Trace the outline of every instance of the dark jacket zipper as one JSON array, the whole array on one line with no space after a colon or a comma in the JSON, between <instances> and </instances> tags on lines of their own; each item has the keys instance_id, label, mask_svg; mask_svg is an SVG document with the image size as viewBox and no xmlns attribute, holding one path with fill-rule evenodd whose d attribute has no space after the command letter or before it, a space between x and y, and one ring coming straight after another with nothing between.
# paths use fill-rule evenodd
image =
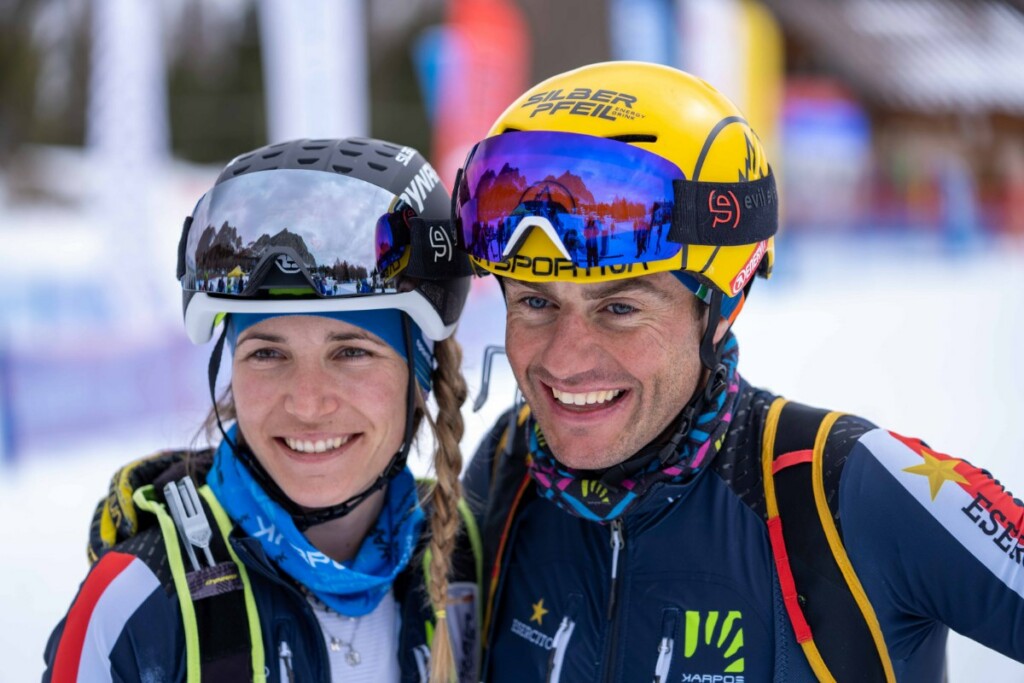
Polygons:
<instances>
[{"instance_id":1,"label":"dark jacket zipper","mask_svg":"<svg viewBox=\"0 0 1024 683\"><path fill-rule=\"evenodd\" d=\"M674 607L663 611L662 630L657 650L657 656L653 678L653 683L667 683L671 665L674 648L674 638L676 622L680 611Z\"/></svg>"},{"instance_id":2,"label":"dark jacket zipper","mask_svg":"<svg viewBox=\"0 0 1024 683\"><path fill-rule=\"evenodd\" d=\"M330 662L319 622L304 595L296 588L271 571L260 559L256 557L244 543L235 539L229 539L237 555L249 571L254 571L275 584L280 586L290 593L302 606L301 611L302 616L312 628L312 632L320 635L315 651L319 653L319 664L318 668L323 674L322 680L326 683L330 683L331 679ZM283 640L278 647L279 658L283 666L287 661L287 670L291 678L294 676L294 654ZM292 679L288 678L288 683L292 683Z\"/></svg>"},{"instance_id":3,"label":"dark jacket zipper","mask_svg":"<svg viewBox=\"0 0 1024 683\"><path fill-rule=\"evenodd\" d=\"M621 520L615 519L610 524L610 543L612 551L610 585L607 617L610 627L610 631L604 659L605 667L604 681L611 683L614 679L615 649L618 638L618 626L620 620L616 618L616 604L620 573L619 567L620 553L625 547L625 537Z\"/></svg>"}]
</instances>

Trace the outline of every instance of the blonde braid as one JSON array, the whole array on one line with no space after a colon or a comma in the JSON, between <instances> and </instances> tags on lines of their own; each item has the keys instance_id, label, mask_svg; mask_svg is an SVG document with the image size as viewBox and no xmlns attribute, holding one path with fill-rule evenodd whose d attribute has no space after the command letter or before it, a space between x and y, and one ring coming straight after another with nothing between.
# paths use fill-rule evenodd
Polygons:
<instances>
[{"instance_id":1,"label":"blonde braid","mask_svg":"<svg viewBox=\"0 0 1024 683\"><path fill-rule=\"evenodd\" d=\"M457 507L462 494L460 479L462 460L459 444L464 430L461 408L467 396L467 387L460 370L462 353L459 345L452 337L435 345L437 367L433 375L433 387L438 409L436 421L427 415L437 443L434 461L436 482L430 496L432 500L429 581L428 592L436 617L436 624L432 642L430 681L434 683L448 683L454 679L456 672L446 613L449 574L451 570L451 558L462 521Z\"/></svg>"}]
</instances>

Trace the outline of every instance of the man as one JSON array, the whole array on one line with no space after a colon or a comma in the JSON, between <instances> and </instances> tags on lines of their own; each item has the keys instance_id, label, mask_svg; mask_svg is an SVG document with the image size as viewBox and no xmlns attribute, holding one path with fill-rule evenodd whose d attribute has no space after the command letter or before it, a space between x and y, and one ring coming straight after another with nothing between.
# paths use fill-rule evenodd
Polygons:
<instances>
[{"instance_id":1,"label":"man","mask_svg":"<svg viewBox=\"0 0 1024 683\"><path fill-rule=\"evenodd\" d=\"M498 276L507 304L507 353L527 406L499 424L477 453L466 479L486 540L485 681L709 681L737 683L768 681L942 681L947 630L951 627L1019 660L1024 659L1023 507L985 472L858 418L790 404L749 384L737 374L738 345L730 330L755 277L771 275L779 198L760 142L734 105L703 81L664 66L608 62L559 75L529 90L500 117L488 137L472 150L457 186L456 227L518 214L518 221L498 259L473 259L477 266ZM563 246L550 221L489 193L489 177L510 172L520 187L547 177L572 178L580 209L611 216L671 215L665 237L639 256L625 249L593 268ZM625 241L629 236L631 221L618 222Z\"/></svg>"}]
</instances>

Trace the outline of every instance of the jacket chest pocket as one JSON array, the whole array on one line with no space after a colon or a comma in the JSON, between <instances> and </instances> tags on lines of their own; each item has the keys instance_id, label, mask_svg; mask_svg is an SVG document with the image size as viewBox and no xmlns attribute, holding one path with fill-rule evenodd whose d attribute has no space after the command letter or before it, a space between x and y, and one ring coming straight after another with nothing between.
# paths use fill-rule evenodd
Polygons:
<instances>
[{"instance_id":1,"label":"jacket chest pocket","mask_svg":"<svg viewBox=\"0 0 1024 683\"><path fill-rule=\"evenodd\" d=\"M653 683L668 683L673 656L675 649L676 625L679 619L679 610L675 608L663 609L661 635L657 648L657 656L655 661Z\"/></svg>"},{"instance_id":2,"label":"jacket chest pocket","mask_svg":"<svg viewBox=\"0 0 1024 683\"><path fill-rule=\"evenodd\" d=\"M557 683L561 680L566 654L571 644L573 634L576 628L576 623L579 618L580 606L583 597L578 594L569 594L566 608L552 641L549 653L547 675L545 679L548 683Z\"/></svg>"},{"instance_id":3,"label":"jacket chest pocket","mask_svg":"<svg viewBox=\"0 0 1024 683\"><path fill-rule=\"evenodd\" d=\"M760 679L758 675L751 677L746 665L745 636L746 624L741 610L689 609L674 607L662 609L660 635L645 645L644 657L653 674L650 678L656 683L666 683L670 681L714 681L718 683L750 683Z\"/></svg>"}]
</instances>

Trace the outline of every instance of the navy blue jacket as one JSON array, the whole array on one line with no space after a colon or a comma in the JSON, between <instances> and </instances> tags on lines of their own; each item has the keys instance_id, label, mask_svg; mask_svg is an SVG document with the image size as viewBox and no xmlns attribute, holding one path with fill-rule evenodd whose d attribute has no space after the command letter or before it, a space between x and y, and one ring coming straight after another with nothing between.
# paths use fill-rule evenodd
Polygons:
<instances>
[{"instance_id":1,"label":"navy blue jacket","mask_svg":"<svg viewBox=\"0 0 1024 683\"><path fill-rule=\"evenodd\" d=\"M490 683L545 681L656 681L726 683L795 682L815 680L784 609L768 534L760 458L762 429L772 396L743 383L725 444L710 465L685 484L655 486L615 524L599 524L570 515L535 493L533 483L524 479L524 439L518 438L510 455L495 454L502 422L482 445L467 474L467 490L479 513L490 577L499 548L504 549L494 585L493 607L485 618L484 680ZM825 451L825 488L838 493L833 505L847 552L878 618L897 681L937 683L943 679L946 638L949 626L1018 660L1024 660L1024 546L1019 542L1024 507L985 472L853 417L842 417L833 428ZM523 497L511 522L506 514L516 496ZM806 610L829 610L819 599ZM616 581L611 579L618 544Z\"/></svg>"}]
</instances>

